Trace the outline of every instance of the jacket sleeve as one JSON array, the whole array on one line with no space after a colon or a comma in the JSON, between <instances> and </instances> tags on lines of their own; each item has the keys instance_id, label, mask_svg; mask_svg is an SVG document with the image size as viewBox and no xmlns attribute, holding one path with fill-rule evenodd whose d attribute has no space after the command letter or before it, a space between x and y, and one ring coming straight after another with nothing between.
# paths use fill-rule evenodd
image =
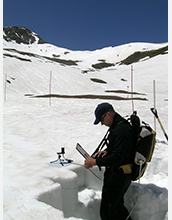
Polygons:
<instances>
[{"instance_id":1,"label":"jacket sleeve","mask_svg":"<svg viewBox=\"0 0 172 220\"><path fill-rule=\"evenodd\" d=\"M111 149L106 150L108 151L108 152L106 156L102 158L97 158L96 160L96 164L99 166L119 166L126 162L126 164L129 160L128 158L131 153L130 151L132 143L132 135L129 129L126 125L122 125L124 126L119 126L119 128L112 132L112 136L111 145L112 143Z\"/></svg>"}]
</instances>

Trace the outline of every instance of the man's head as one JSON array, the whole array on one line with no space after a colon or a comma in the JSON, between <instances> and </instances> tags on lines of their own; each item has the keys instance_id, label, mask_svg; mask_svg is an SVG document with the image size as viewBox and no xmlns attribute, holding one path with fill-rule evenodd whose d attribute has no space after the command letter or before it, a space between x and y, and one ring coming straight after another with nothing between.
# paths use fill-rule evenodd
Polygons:
<instances>
[{"instance_id":1,"label":"man's head","mask_svg":"<svg viewBox=\"0 0 172 220\"><path fill-rule=\"evenodd\" d=\"M111 127L111 125L112 125L115 113L115 112L112 105L108 103L103 103L99 104L95 110L95 114L96 120L95 118L94 124L98 124L100 121L103 126L103 124L109 127Z\"/></svg>"}]
</instances>

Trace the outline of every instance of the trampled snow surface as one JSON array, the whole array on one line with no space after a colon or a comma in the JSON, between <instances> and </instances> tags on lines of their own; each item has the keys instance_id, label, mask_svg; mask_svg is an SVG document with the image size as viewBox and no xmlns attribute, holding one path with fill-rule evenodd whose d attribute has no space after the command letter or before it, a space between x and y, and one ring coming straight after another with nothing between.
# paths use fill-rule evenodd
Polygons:
<instances>
[{"instance_id":1,"label":"trampled snow surface","mask_svg":"<svg viewBox=\"0 0 172 220\"><path fill-rule=\"evenodd\" d=\"M52 98L50 107L48 98L32 98L28 95L41 95L49 93L49 83L50 71L52 71L52 93L73 95L90 94L107 95L104 90L121 90L130 91L130 70L131 66L121 65L93 71L91 65L101 59L111 62L122 60L137 50L162 48L163 45L137 43L99 50L91 52L87 51L71 51L46 44L42 45L26 45L4 42L4 48L28 52L24 55L20 53L8 50L4 51L14 57L5 56L4 61L4 89L5 87L5 76L10 83L6 83L6 93L3 112L4 116L4 150L3 154L4 160L4 220L42 219L61 220L65 219L72 220L78 219L99 220L99 210L102 181L97 178L90 172L83 167L83 158L75 149L77 141L91 154L99 143L108 128L93 125L95 108L99 103L109 101L122 116L128 115L132 112L130 100L73 99L57 98ZM168 144L157 122L156 126L157 134L157 141L153 158L141 180L139 200L132 214L133 220L167 220L168 198ZM168 64L168 54L141 61L133 64L134 74L134 91L146 95L134 95L134 97L148 98L148 101L135 100L134 104L139 116L153 127L155 122L149 108L153 107L153 80L156 80L156 97L158 113L166 132L168 133ZM29 52L46 56L57 54L63 59L74 60L80 60L77 66L66 66L52 61L48 61L44 58L29 56ZM125 198L125 204L130 212L137 197L138 189L137 182L133 182L127 192ZM74 160L74 164L64 167L49 163L57 158L56 152L61 151L61 147L65 147L65 157ZM90 81L92 77L104 80L108 84L100 84ZM26 59L30 58L31 62L19 60L13 55ZM127 98L130 94L109 94ZM96 173L102 178L103 174L95 168ZM92 69L92 70L85 74L81 71Z\"/></svg>"}]
</instances>

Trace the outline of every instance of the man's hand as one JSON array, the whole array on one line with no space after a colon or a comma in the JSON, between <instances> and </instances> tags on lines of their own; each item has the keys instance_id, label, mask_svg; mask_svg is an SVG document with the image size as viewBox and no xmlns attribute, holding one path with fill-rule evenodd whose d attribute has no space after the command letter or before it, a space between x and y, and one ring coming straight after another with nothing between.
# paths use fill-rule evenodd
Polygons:
<instances>
[{"instance_id":1,"label":"man's hand","mask_svg":"<svg viewBox=\"0 0 172 220\"><path fill-rule=\"evenodd\" d=\"M102 157L103 158L107 153L107 151L100 151L98 152L92 156L95 158Z\"/></svg>"},{"instance_id":2,"label":"man's hand","mask_svg":"<svg viewBox=\"0 0 172 220\"><path fill-rule=\"evenodd\" d=\"M96 165L96 159L94 159L91 157L87 155L86 156L87 158L84 163L85 164L85 168L88 168L86 169L91 168Z\"/></svg>"}]
</instances>

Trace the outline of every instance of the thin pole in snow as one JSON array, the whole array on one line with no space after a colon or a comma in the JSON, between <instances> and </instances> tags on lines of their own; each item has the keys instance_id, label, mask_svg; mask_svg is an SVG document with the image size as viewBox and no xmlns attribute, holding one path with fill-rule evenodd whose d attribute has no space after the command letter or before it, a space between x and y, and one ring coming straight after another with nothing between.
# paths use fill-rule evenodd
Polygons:
<instances>
[{"instance_id":1,"label":"thin pole in snow","mask_svg":"<svg viewBox=\"0 0 172 220\"><path fill-rule=\"evenodd\" d=\"M134 107L133 94L133 67L131 64L131 92L132 106L132 110L134 113Z\"/></svg>"},{"instance_id":2,"label":"thin pole in snow","mask_svg":"<svg viewBox=\"0 0 172 220\"><path fill-rule=\"evenodd\" d=\"M51 87L52 75L52 71L50 71L50 75L49 88L49 106L51 106Z\"/></svg>"},{"instance_id":3,"label":"thin pole in snow","mask_svg":"<svg viewBox=\"0 0 172 220\"><path fill-rule=\"evenodd\" d=\"M154 105L154 109L156 109L156 93L155 80L153 80L153 97ZM156 133L156 118L154 114L154 129Z\"/></svg>"},{"instance_id":4,"label":"thin pole in snow","mask_svg":"<svg viewBox=\"0 0 172 220\"><path fill-rule=\"evenodd\" d=\"M4 92L4 100L6 103L6 94L7 90L6 92L7 88L7 74L5 74L5 79Z\"/></svg>"}]
</instances>

